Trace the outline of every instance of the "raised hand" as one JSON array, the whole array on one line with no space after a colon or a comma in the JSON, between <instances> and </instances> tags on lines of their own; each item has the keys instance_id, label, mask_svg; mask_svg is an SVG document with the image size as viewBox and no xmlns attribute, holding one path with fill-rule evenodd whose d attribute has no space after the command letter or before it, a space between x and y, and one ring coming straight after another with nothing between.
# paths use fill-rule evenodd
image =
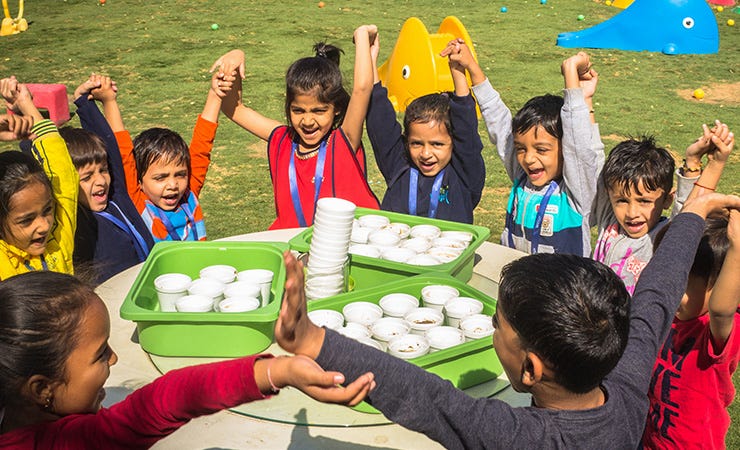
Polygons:
<instances>
[{"instance_id":1,"label":"raised hand","mask_svg":"<svg viewBox=\"0 0 740 450\"><path fill-rule=\"evenodd\" d=\"M13 141L23 139L29 136L33 121L31 117L27 117L14 114L0 114L0 141Z\"/></svg>"}]
</instances>

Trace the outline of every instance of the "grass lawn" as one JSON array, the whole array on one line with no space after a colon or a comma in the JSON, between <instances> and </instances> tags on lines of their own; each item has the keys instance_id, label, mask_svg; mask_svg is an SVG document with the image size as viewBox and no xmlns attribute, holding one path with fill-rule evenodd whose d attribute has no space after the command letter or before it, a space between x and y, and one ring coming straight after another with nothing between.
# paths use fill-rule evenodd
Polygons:
<instances>
[{"instance_id":1,"label":"grass lawn","mask_svg":"<svg viewBox=\"0 0 740 450\"><path fill-rule=\"evenodd\" d=\"M310 54L313 43L323 39L346 50L342 65L347 87L351 87L353 57L352 32L359 24L374 23L380 28L382 62L388 58L404 19L417 15L433 34L444 16L455 15L463 22L475 45L480 64L513 112L532 96L561 91L560 62L578 50L554 46L558 32L589 28L621 11L596 0L550 0L543 6L539 0L500 1L496 0L414 0L340 1L328 0L322 9L314 1L242 2L219 0L109 0L101 7L96 0L37 0L26 2L25 16L31 23L28 32L0 38L0 77L15 74L22 82L65 83L70 94L92 71L109 75L119 84L119 100L127 127L133 135L149 127L164 126L177 130L188 140L210 83L208 69L218 56L235 47L246 52L245 102L262 114L279 120L284 117L284 72L291 61ZM720 31L720 54L667 56L659 53L589 50L601 78L595 98L596 115L607 150L626 137L653 133L659 143L671 149L680 163L685 147L700 134L702 124L721 118L736 132L740 131L740 81L737 62L740 58L740 27L726 26L727 19L740 20L740 15L728 8L716 13ZM210 239L266 229L275 217L264 143L225 119L219 128L208 177L201 196ZM510 184L481 123L480 128L488 174L483 199L475 212L476 223L490 227L495 241L503 226L503 212ZM740 150L735 149L718 190L740 195ZM371 186L381 198L385 185L370 155L368 163ZM727 448L740 448L740 427L734 426L728 435ZM695 88L702 88L708 95L700 101L690 97ZM738 401L730 409L735 421L740 420ZM15 147L9 143L0 143L0 151ZM10 1L13 15L18 2ZM508 12L499 11L506 4Z\"/></svg>"}]
</instances>

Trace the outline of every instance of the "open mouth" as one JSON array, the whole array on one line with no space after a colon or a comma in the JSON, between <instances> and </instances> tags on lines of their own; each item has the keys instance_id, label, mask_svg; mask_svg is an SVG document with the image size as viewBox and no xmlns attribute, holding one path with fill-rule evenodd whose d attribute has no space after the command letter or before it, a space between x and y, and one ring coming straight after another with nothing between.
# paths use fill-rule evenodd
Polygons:
<instances>
[{"instance_id":1,"label":"open mouth","mask_svg":"<svg viewBox=\"0 0 740 450\"><path fill-rule=\"evenodd\" d=\"M164 205L168 207L172 208L176 207L179 201L179 194L172 194L168 195L161 196L161 200Z\"/></svg>"},{"instance_id":2,"label":"open mouth","mask_svg":"<svg viewBox=\"0 0 740 450\"><path fill-rule=\"evenodd\" d=\"M624 223L624 227L627 232L632 235L636 234L642 231L645 225L645 221L627 221Z\"/></svg>"},{"instance_id":3,"label":"open mouth","mask_svg":"<svg viewBox=\"0 0 740 450\"><path fill-rule=\"evenodd\" d=\"M542 168L539 168L535 169L528 169L527 171L529 179L534 182L535 181L539 180L545 176L545 170Z\"/></svg>"},{"instance_id":4,"label":"open mouth","mask_svg":"<svg viewBox=\"0 0 740 450\"><path fill-rule=\"evenodd\" d=\"M426 161L419 161L418 166L419 164L419 168L423 173L427 173L433 171L437 165L436 162Z\"/></svg>"},{"instance_id":5,"label":"open mouth","mask_svg":"<svg viewBox=\"0 0 740 450\"><path fill-rule=\"evenodd\" d=\"M107 194L106 190L102 190L91 193L91 198L95 201L101 203L103 203L107 201Z\"/></svg>"}]
</instances>

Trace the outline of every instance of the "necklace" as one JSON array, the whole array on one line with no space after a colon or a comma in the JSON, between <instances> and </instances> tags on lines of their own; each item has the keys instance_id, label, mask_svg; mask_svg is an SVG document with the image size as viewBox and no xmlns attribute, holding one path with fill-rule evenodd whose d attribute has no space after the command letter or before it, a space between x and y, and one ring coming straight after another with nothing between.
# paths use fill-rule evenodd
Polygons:
<instances>
[{"instance_id":1,"label":"necklace","mask_svg":"<svg viewBox=\"0 0 740 450\"><path fill-rule=\"evenodd\" d=\"M319 148L318 147L314 149L304 153L300 152L296 147L295 153L296 157L301 160L306 160L311 158L317 155L318 153Z\"/></svg>"}]
</instances>

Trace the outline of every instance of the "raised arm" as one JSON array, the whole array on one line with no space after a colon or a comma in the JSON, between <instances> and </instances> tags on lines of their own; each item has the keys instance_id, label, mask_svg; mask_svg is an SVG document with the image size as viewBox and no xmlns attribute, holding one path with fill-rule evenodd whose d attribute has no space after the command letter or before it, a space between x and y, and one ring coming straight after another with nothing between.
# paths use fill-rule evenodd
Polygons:
<instances>
[{"instance_id":1,"label":"raised arm","mask_svg":"<svg viewBox=\"0 0 740 450\"><path fill-rule=\"evenodd\" d=\"M242 101L242 95L244 71L244 54L241 50L235 49L220 57L212 66L211 70L218 68L215 93L222 97L221 111L231 120L260 139L267 141L274 129L282 124L278 121L267 118L254 110L244 105ZM234 76L238 69L240 76L235 78L228 91L219 86L220 78L225 80L230 76Z\"/></svg>"},{"instance_id":2,"label":"raised arm","mask_svg":"<svg viewBox=\"0 0 740 450\"><path fill-rule=\"evenodd\" d=\"M362 25L354 31L355 56L354 79L352 93L341 127L355 151L362 145L363 126L366 116L373 86L373 73L371 51L371 47L378 44L378 34L376 25Z\"/></svg>"},{"instance_id":3,"label":"raised arm","mask_svg":"<svg viewBox=\"0 0 740 450\"><path fill-rule=\"evenodd\" d=\"M713 129L708 129L707 125L702 125L703 135L686 149L686 161L683 167L679 169L679 175L685 177L692 173L700 175L694 184L686 200L687 201L703 194L715 190L728 158L734 147L734 134L729 129L727 125L717 120ZM707 156L708 162L705 169L701 171L701 162L703 155ZM683 201L677 196L674 208L680 211Z\"/></svg>"},{"instance_id":4,"label":"raised arm","mask_svg":"<svg viewBox=\"0 0 740 450\"><path fill-rule=\"evenodd\" d=\"M189 148L191 160L190 175L190 180L189 184L190 188L196 195L200 195L200 191L205 181L206 176L210 163L211 153L218 123L219 110L223 101L214 87L214 82L219 78L217 74L213 74L211 86L209 88L206 101L202 112L197 119L190 144Z\"/></svg>"},{"instance_id":5,"label":"raised arm","mask_svg":"<svg viewBox=\"0 0 740 450\"><path fill-rule=\"evenodd\" d=\"M561 112L563 131L561 146L564 160L563 167L563 176L567 190L571 193L571 197L579 212L584 216L590 214L597 190L597 179L604 162L604 146L600 139L599 130L594 119L592 99L598 82L598 73L592 68L589 56L585 52L580 52L568 58L561 64L561 70L564 80L564 102Z\"/></svg>"},{"instance_id":6,"label":"raised arm","mask_svg":"<svg viewBox=\"0 0 740 450\"><path fill-rule=\"evenodd\" d=\"M710 295L708 309L710 320L710 329L716 354L720 354L733 329L734 319L737 310L740 306L740 264L740 210L732 209L729 213L729 219L727 229L727 233L730 246L726 254L721 270Z\"/></svg>"}]
</instances>

